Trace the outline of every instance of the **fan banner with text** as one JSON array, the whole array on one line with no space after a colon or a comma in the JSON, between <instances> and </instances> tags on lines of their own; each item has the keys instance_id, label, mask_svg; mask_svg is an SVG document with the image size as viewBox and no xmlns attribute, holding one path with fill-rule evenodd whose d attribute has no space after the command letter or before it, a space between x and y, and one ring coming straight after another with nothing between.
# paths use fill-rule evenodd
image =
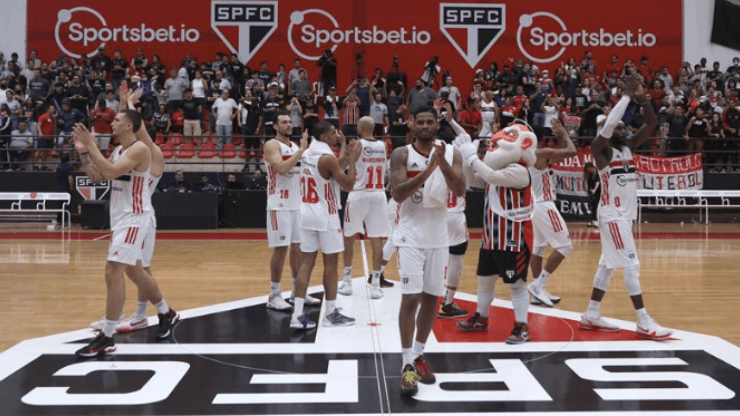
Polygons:
<instances>
[{"instance_id":1,"label":"fan banner with text","mask_svg":"<svg viewBox=\"0 0 740 416\"><path fill-rule=\"evenodd\" d=\"M634 159L639 178L638 189L668 190L698 190L703 188L703 166L701 154L691 154L686 156L676 157L655 157L635 155ZM555 185L557 196L556 204L564 218L575 220L590 220L590 215L589 201L584 183L584 165L588 162L593 163L593 157L589 151L579 148L578 155L551 166L552 181Z\"/></svg>"}]
</instances>

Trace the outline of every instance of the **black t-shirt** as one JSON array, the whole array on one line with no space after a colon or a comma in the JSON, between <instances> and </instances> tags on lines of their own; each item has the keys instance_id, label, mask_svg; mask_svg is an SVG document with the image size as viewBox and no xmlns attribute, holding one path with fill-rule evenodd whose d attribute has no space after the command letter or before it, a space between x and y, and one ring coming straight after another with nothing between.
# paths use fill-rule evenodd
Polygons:
<instances>
[{"instance_id":1,"label":"black t-shirt","mask_svg":"<svg viewBox=\"0 0 740 416\"><path fill-rule=\"evenodd\" d=\"M36 101L39 100L43 100L49 92L50 84L48 80L42 77L43 78L34 78L30 80L28 85L31 94L31 98Z\"/></svg>"},{"instance_id":2,"label":"black t-shirt","mask_svg":"<svg viewBox=\"0 0 740 416\"><path fill-rule=\"evenodd\" d=\"M677 116L671 115L668 119L669 128L668 132L668 136L675 138L680 138L685 136L685 129L688 123L688 119L686 115Z\"/></svg>"},{"instance_id":3,"label":"black t-shirt","mask_svg":"<svg viewBox=\"0 0 740 416\"><path fill-rule=\"evenodd\" d=\"M186 120L201 120L197 110L199 103L194 99L190 100L183 100L181 105L183 109L183 115Z\"/></svg>"},{"instance_id":4,"label":"black t-shirt","mask_svg":"<svg viewBox=\"0 0 740 416\"><path fill-rule=\"evenodd\" d=\"M69 182L68 177L73 174L73 169L71 165L67 163L60 163L57 168L57 183L56 192L71 192L71 188Z\"/></svg>"},{"instance_id":5,"label":"black t-shirt","mask_svg":"<svg viewBox=\"0 0 740 416\"><path fill-rule=\"evenodd\" d=\"M126 70L128 67L128 63L126 60L120 59L116 59L114 60L113 61L113 67L118 66L122 68L120 69L113 69L112 72L112 77L117 78L124 78L126 74Z\"/></svg>"},{"instance_id":6,"label":"black t-shirt","mask_svg":"<svg viewBox=\"0 0 740 416\"><path fill-rule=\"evenodd\" d=\"M689 136L693 138L703 138L707 136L707 123L705 119L701 118L695 118L689 130Z\"/></svg>"}]
</instances>

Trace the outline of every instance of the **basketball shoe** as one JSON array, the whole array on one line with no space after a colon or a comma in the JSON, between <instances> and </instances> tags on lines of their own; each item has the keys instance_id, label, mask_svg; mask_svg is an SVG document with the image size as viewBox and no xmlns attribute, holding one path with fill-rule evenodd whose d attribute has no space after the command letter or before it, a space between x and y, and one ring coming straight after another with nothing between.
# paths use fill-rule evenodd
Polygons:
<instances>
[{"instance_id":1,"label":"basketball shoe","mask_svg":"<svg viewBox=\"0 0 740 416\"><path fill-rule=\"evenodd\" d=\"M266 307L270 309L282 311L292 311L292 306L282 298L282 294L279 290L275 292L271 292L266 303Z\"/></svg>"},{"instance_id":2,"label":"basketball shoe","mask_svg":"<svg viewBox=\"0 0 740 416\"><path fill-rule=\"evenodd\" d=\"M341 281L338 286L338 288L337 292L342 295L349 296L351 296L353 292L352 282L350 281Z\"/></svg>"},{"instance_id":3,"label":"basketball shoe","mask_svg":"<svg viewBox=\"0 0 740 416\"><path fill-rule=\"evenodd\" d=\"M304 300L304 306L318 306L321 304L321 300L317 298L313 297L307 294ZM294 293L291 293L291 295L287 302L292 305L294 305L295 301L295 297Z\"/></svg>"},{"instance_id":4,"label":"basketball shoe","mask_svg":"<svg viewBox=\"0 0 740 416\"><path fill-rule=\"evenodd\" d=\"M454 301L449 304L441 304L437 313L437 317L442 318L455 318L468 315L468 311L462 309L457 306Z\"/></svg>"},{"instance_id":5,"label":"basketball shoe","mask_svg":"<svg viewBox=\"0 0 740 416\"><path fill-rule=\"evenodd\" d=\"M91 324L89 326L93 329L97 331L102 331L103 326L105 321L105 314L100 320L90 323ZM125 316L122 312L116 325L118 325L125 320Z\"/></svg>"},{"instance_id":6,"label":"basketball shoe","mask_svg":"<svg viewBox=\"0 0 740 416\"><path fill-rule=\"evenodd\" d=\"M536 300L545 305L549 307L553 307L554 303L550 299L543 288L536 282L532 282L526 287L533 298L533 301Z\"/></svg>"},{"instance_id":7,"label":"basketball shoe","mask_svg":"<svg viewBox=\"0 0 740 416\"><path fill-rule=\"evenodd\" d=\"M380 287L383 288L389 288L394 287L394 283L391 281L385 279L384 273L381 273L380 280ZM367 284L372 284L372 276L369 276L367 280Z\"/></svg>"},{"instance_id":8,"label":"basketball shoe","mask_svg":"<svg viewBox=\"0 0 740 416\"><path fill-rule=\"evenodd\" d=\"M420 356L415 359L413 363L414 369L416 373L419 382L426 384L433 384L437 381L433 373L429 368L422 354Z\"/></svg>"},{"instance_id":9,"label":"basketball shoe","mask_svg":"<svg viewBox=\"0 0 740 416\"><path fill-rule=\"evenodd\" d=\"M75 354L80 357L87 358L95 357L107 353L114 352L116 349L115 343L112 337L107 337L101 333L88 345L76 351Z\"/></svg>"},{"instance_id":10,"label":"basketball shoe","mask_svg":"<svg viewBox=\"0 0 740 416\"><path fill-rule=\"evenodd\" d=\"M418 376L413 366L408 364L403 368L402 376L400 382L400 392L402 396L412 396L418 392Z\"/></svg>"},{"instance_id":11,"label":"basketball shoe","mask_svg":"<svg viewBox=\"0 0 740 416\"><path fill-rule=\"evenodd\" d=\"M587 314L582 314L581 318L579 322L579 328L585 330L593 330L605 332L619 332L619 327L604 320L601 316L593 317L588 317Z\"/></svg>"},{"instance_id":12,"label":"basketball shoe","mask_svg":"<svg viewBox=\"0 0 740 416\"><path fill-rule=\"evenodd\" d=\"M380 287L371 286L369 290L371 299L379 299L383 298L384 294Z\"/></svg>"},{"instance_id":13,"label":"basketball shoe","mask_svg":"<svg viewBox=\"0 0 740 416\"><path fill-rule=\"evenodd\" d=\"M351 326L355 324L355 319L344 315L340 313L341 308L335 308L334 310L326 315L322 321L324 327L334 327Z\"/></svg>"},{"instance_id":14,"label":"basketball shoe","mask_svg":"<svg viewBox=\"0 0 740 416\"><path fill-rule=\"evenodd\" d=\"M161 339L167 338L171 334L171 330L174 325L180 320L180 316L177 312L170 308L168 312L164 314L158 314L159 320L159 329L156 334L156 338Z\"/></svg>"},{"instance_id":15,"label":"basketball shoe","mask_svg":"<svg viewBox=\"0 0 740 416\"><path fill-rule=\"evenodd\" d=\"M646 320L638 320L636 327L636 332L637 336L642 338L654 340L663 340L668 339L672 335L672 331L668 329L662 327L655 321L651 317Z\"/></svg>"},{"instance_id":16,"label":"basketball shoe","mask_svg":"<svg viewBox=\"0 0 740 416\"><path fill-rule=\"evenodd\" d=\"M121 321L117 324L115 330L122 333L131 332L136 330L145 328L149 326L148 320L147 316L139 320L135 321L135 317L132 316L131 318Z\"/></svg>"},{"instance_id":17,"label":"basketball shoe","mask_svg":"<svg viewBox=\"0 0 740 416\"><path fill-rule=\"evenodd\" d=\"M457 321L456 324L457 327L465 331L488 331L488 318L481 317L479 313L475 312L474 314L467 319L461 321Z\"/></svg>"},{"instance_id":18,"label":"basketball shoe","mask_svg":"<svg viewBox=\"0 0 740 416\"><path fill-rule=\"evenodd\" d=\"M311 329L315 328L317 324L309 319L305 314L303 314L296 318L291 318L290 328L295 329Z\"/></svg>"},{"instance_id":19,"label":"basketball shoe","mask_svg":"<svg viewBox=\"0 0 740 416\"><path fill-rule=\"evenodd\" d=\"M515 345L521 344L525 342L530 340L530 334L528 324L525 323L515 322L515 326L511 333L509 337L505 340L506 344Z\"/></svg>"}]
</instances>

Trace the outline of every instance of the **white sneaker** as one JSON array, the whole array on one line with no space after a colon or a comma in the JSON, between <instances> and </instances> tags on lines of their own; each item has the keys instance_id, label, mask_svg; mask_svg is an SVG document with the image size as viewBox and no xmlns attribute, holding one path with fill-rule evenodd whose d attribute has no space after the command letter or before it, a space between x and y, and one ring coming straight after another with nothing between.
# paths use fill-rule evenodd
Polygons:
<instances>
[{"instance_id":1,"label":"white sneaker","mask_svg":"<svg viewBox=\"0 0 740 416\"><path fill-rule=\"evenodd\" d=\"M382 290L379 287L371 286L369 290L371 299L379 299L383 298L384 294Z\"/></svg>"},{"instance_id":2,"label":"white sneaker","mask_svg":"<svg viewBox=\"0 0 740 416\"><path fill-rule=\"evenodd\" d=\"M670 330L662 327L655 321L651 317L646 321L638 321L636 325L636 333L638 337L654 340L663 340L667 339L674 333Z\"/></svg>"},{"instance_id":3,"label":"white sneaker","mask_svg":"<svg viewBox=\"0 0 740 416\"><path fill-rule=\"evenodd\" d=\"M561 297L557 296L554 296L547 291L546 288L542 288L541 292L544 294L542 295L546 297L554 304L556 304L560 302L561 301Z\"/></svg>"},{"instance_id":4,"label":"white sneaker","mask_svg":"<svg viewBox=\"0 0 740 416\"><path fill-rule=\"evenodd\" d=\"M595 318L590 318L585 314L583 314L579 322L579 328L586 330L593 330L605 332L619 332L619 327L615 325L610 323L599 316Z\"/></svg>"},{"instance_id":5,"label":"white sneaker","mask_svg":"<svg viewBox=\"0 0 740 416\"><path fill-rule=\"evenodd\" d=\"M526 287L534 299L549 307L553 307L553 303L547 294L536 282L532 282Z\"/></svg>"},{"instance_id":6,"label":"white sneaker","mask_svg":"<svg viewBox=\"0 0 740 416\"><path fill-rule=\"evenodd\" d=\"M116 332L122 332L120 333L130 332L148 327L149 325L147 316L141 319L132 316L131 318L121 321L116 326Z\"/></svg>"},{"instance_id":7,"label":"white sneaker","mask_svg":"<svg viewBox=\"0 0 740 416\"><path fill-rule=\"evenodd\" d=\"M339 294L347 296L351 296L353 292L352 283L352 281L341 281L338 286L338 290L337 290Z\"/></svg>"},{"instance_id":8,"label":"white sneaker","mask_svg":"<svg viewBox=\"0 0 740 416\"><path fill-rule=\"evenodd\" d=\"M100 320L90 323L91 324L89 326L93 329L98 331L102 331L104 323L105 323L105 316L103 316ZM117 326L122 323L125 319L125 316L122 312L121 314L118 321L117 320L116 326Z\"/></svg>"},{"instance_id":9,"label":"white sneaker","mask_svg":"<svg viewBox=\"0 0 740 416\"><path fill-rule=\"evenodd\" d=\"M304 306L318 306L321 304L321 300L317 298L313 297L309 295L306 295L304 302ZM295 301L295 296L293 292L288 300L288 304L294 305Z\"/></svg>"},{"instance_id":10,"label":"white sneaker","mask_svg":"<svg viewBox=\"0 0 740 416\"><path fill-rule=\"evenodd\" d=\"M291 318L290 324L290 328L295 329L312 329L316 327L316 322L311 321L305 314L300 316L297 318Z\"/></svg>"},{"instance_id":11,"label":"white sneaker","mask_svg":"<svg viewBox=\"0 0 740 416\"><path fill-rule=\"evenodd\" d=\"M281 292L277 292L273 292L269 295L267 304L266 305L267 308L276 310L285 311L292 311L292 306L282 298Z\"/></svg>"}]
</instances>

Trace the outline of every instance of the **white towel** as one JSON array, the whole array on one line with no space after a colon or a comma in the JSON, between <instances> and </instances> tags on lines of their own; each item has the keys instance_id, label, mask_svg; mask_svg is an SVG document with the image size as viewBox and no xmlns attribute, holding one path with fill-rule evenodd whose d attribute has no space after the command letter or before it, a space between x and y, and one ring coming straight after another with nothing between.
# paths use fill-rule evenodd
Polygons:
<instances>
[{"instance_id":1,"label":"white towel","mask_svg":"<svg viewBox=\"0 0 740 416\"><path fill-rule=\"evenodd\" d=\"M425 183L423 191L423 208L439 208L446 207L448 194L449 190L445 180L444 176L439 167L437 167L430 176ZM454 153L453 146L448 144L445 150L445 160L451 165L453 162L453 157Z\"/></svg>"}]
</instances>

